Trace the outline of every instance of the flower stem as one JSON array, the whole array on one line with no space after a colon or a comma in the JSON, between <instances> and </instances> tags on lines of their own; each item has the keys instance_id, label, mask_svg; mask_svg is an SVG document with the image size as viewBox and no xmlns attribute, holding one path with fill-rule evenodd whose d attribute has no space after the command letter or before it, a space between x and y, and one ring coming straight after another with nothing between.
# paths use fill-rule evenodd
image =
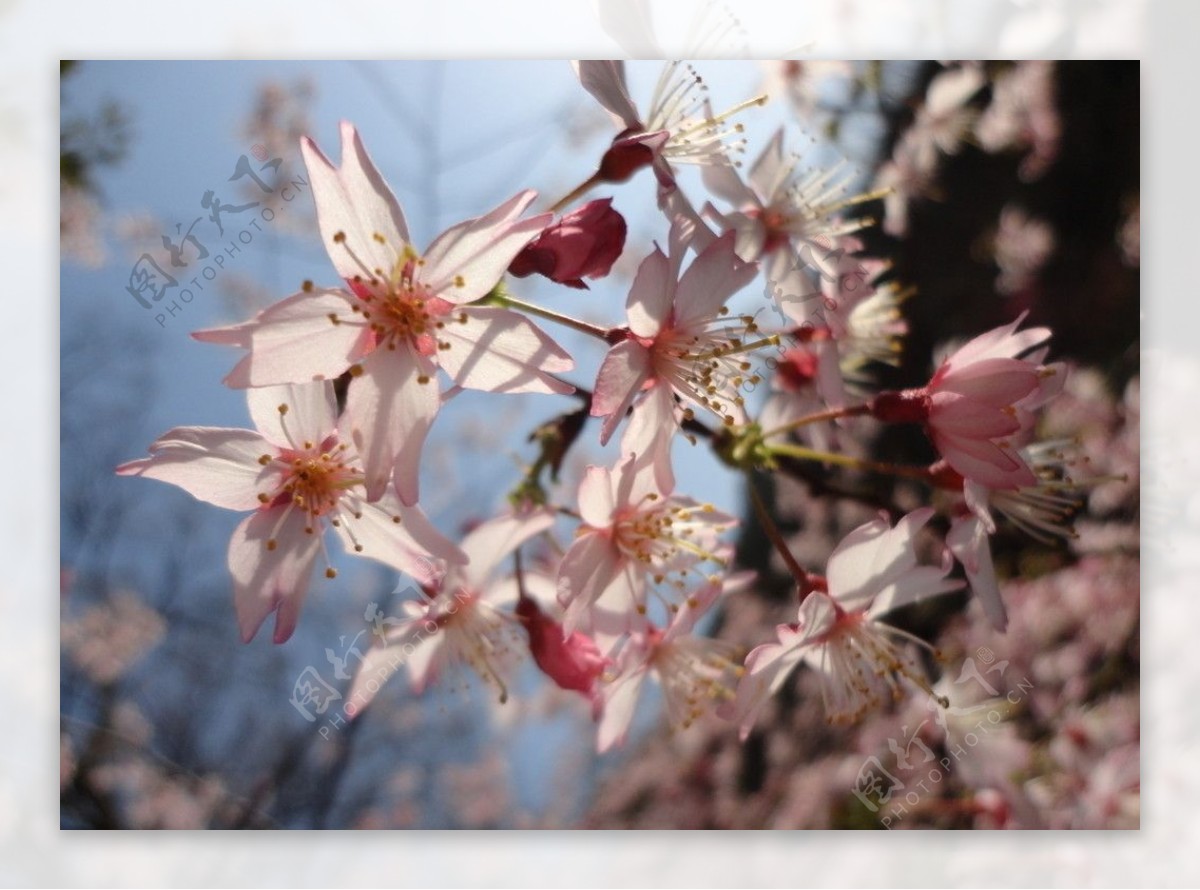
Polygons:
<instances>
[{"instance_id":1,"label":"flower stem","mask_svg":"<svg viewBox=\"0 0 1200 890\"><path fill-rule=\"evenodd\" d=\"M764 447L770 453L797 459L832 464L884 474L929 481L930 475L928 467L918 467L880 462L848 455L820 451L788 443L768 444Z\"/></svg>"},{"instance_id":2,"label":"flower stem","mask_svg":"<svg viewBox=\"0 0 1200 890\"><path fill-rule=\"evenodd\" d=\"M814 588L809 573L800 565L791 552L757 489L753 477L748 475L747 480L753 506L759 522L768 538L778 551L789 571L797 582L801 600Z\"/></svg>"},{"instance_id":3,"label":"flower stem","mask_svg":"<svg viewBox=\"0 0 1200 890\"><path fill-rule=\"evenodd\" d=\"M600 181L600 174L598 170L597 172L581 183L570 192L554 204L548 208L548 212L557 213L570 204L585 194Z\"/></svg>"},{"instance_id":4,"label":"flower stem","mask_svg":"<svg viewBox=\"0 0 1200 890\"><path fill-rule=\"evenodd\" d=\"M840 408L834 408L804 416L766 431L761 434L763 440L815 423L843 418L868 414L871 406L864 404L853 406Z\"/></svg>"},{"instance_id":5,"label":"flower stem","mask_svg":"<svg viewBox=\"0 0 1200 890\"><path fill-rule=\"evenodd\" d=\"M586 334L608 342L608 330L593 324L541 307L519 300L505 294L492 293L489 297L489 301L496 305L514 309L552 321L572 328Z\"/></svg>"}]
</instances>

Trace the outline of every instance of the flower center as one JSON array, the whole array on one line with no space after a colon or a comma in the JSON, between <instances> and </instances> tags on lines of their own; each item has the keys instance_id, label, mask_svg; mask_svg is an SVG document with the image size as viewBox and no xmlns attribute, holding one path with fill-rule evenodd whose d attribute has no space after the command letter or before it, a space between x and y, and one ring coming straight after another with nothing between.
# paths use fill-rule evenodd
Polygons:
<instances>
[{"instance_id":1,"label":"flower center","mask_svg":"<svg viewBox=\"0 0 1200 890\"><path fill-rule=\"evenodd\" d=\"M914 642L928 649L928 644L896 628L870 620L865 611L846 612L839 608L834 625L818 639L820 665L827 681L822 684L822 696L830 723L853 723L886 700L898 700L904 696L904 680L936 699L945 707L949 704L934 694L922 669L899 641Z\"/></svg>"},{"instance_id":2,"label":"flower center","mask_svg":"<svg viewBox=\"0 0 1200 890\"><path fill-rule=\"evenodd\" d=\"M357 300L351 311L362 315L373 335L373 343L369 344L371 350L382 347L392 350L408 344L423 355L429 356L450 348L450 343L439 339L437 334L445 325L444 317L450 315L455 308L453 304L431 293L429 286L421 281L418 274L425 262L409 244L402 245L390 270L369 267L347 243L343 232L338 232L333 241L345 250L362 271L347 280ZM381 244L387 243L383 235L375 232L373 239ZM341 323L335 314L329 317L333 324ZM460 314L458 321L464 322L466 317ZM462 286L460 277L455 283Z\"/></svg>"},{"instance_id":3,"label":"flower center","mask_svg":"<svg viewBox=\"0 0 1200 890\"><path fill-rule=\"evenodd\" d=\"M280 502L288 500L314 518L322 516L335 509L340 498L346 490L363 482L363 476L342 460L342 456L347 446L342 444L325 451L311 450L300 452L286 449L275 459L284 465L283 481L273 501Z\"/></svg>"},{"instance_id":4,"label":"flower center","mask_svg":"<svg viewBox=\"0 0 1200 890\"><path fill-rule=\"evenodd\" d=\"M654 581L661 584L670 574L682 576L671 581L673 587L682 590L686 585L682 577L688 575L689 567L700 561L709 561L723 567L728 561L712 551L716 543L714 523L707 515L716 512L711 504L681 504L674 497L661 502L657 494L649 493L644 500L655 503L649 508L639 505L615 521L611 538L623 554L656 572Z\"/></svg>"},{"instance_id":5,"label":"flower center","mask_svg":"<svg viewBox=\"0 0 1200 890\"><path fill-rule=\"evenodd\" d=\"M739 390L748 383L750 392L762 380L745 356L763 346L776 345L780 342L778 335L758 336L759 328L751 315L726 318L724 306L719 314L684 326L666 328L657 338L654 351L656 373L671 384L676 391L693 402L716 413L726 425L734 425L744 413L744 398Z\"/></svg>"}]
</instances>

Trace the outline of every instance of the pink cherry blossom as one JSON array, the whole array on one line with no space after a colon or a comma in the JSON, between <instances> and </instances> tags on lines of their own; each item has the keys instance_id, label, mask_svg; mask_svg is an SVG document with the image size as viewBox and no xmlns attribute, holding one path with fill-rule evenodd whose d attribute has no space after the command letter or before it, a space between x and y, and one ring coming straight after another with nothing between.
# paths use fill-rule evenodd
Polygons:
<instances>
[{"instance_id":1,"label":"pink cherry blossom","mask_svg":"<svg viewBox=\"0 0 1200 890\"><path fill-rule=\"evenodd\" d=\"M548 226L515 257L508 270L514 276L523 277L536 273L569 287L587 289L583 278L601 278L607 275L624 248L627 228L624 218L612 206L611 197L589 202Z\"/></svg>"},{"instance_id":2,"label":"pink cherry blossom","mask_svg":"<svg viewBox=\"0 0 1200 890\"><path fill-rule=\"evenodd\" d=\"M373 164L352 124L342 123L342 167L336 168L307 137L301 146L311 180L321 236L332 263L349 287L330 289L305 284L304 290L266 309L248 323L194 333L197 339L242 347L249 351L226 379L228 385L246 387L334 378L348 370L353 377L346 402L351 434L362 455L369 499L379 499L393 477L403 503L417 503L419 454L441 402L436 372L439 366L461 387L497 392L568 393L574 389L553 376L574 366L570 356L521 314L502 307L479 305L518 253L551 220L548 214L520 220L536 194L523 191L482 217L457 224L438 236L422 255L413 248L401 207Z\"/></svg>"},{"instance_id":3,"label":"pink cherry blossom","mask_svg":"<svg viewBox=\"0 0 1200 890\"><path fill-rule=\"evenodd\" d=\"M842 165L798 171L799 157L784 155L783 131L780 127L753 164L745 182L732 164L712 164L703 169L704 182L710 191L731 206L731 210L722 213L710 204L705 207L705 215L717 222L723 230L736 232L738 255L749 262L771 256L766 268L769 281L781 285L791 268L795 250L817 239L830 239L862 228L866 221L839 218L836 212L861 199L846 196L846 182L851 176Z\"/></svg>"},{"instance_id":4,"label":"pink cherry blossom","mask_svg":"<svg viewBox=\"0 0 1200 890\"><path fill-rule=\"evenodd\" d=\"M929 692L929 686L919 666L904 652L903 643L916 639L878 620L885 613L934 595L962 588L962 581L946 579L953 563L947 558L941 566L918 565L914 545L915 536L934 514L932 508L921 508L900 519L894 528L881 518L858 527L841 542L829 558L826 578L801 601L796 623L777 626L777 642L761 645L748 654L735 702L722 710L723 715L737 721L744 740L765 704L802 661L823 674L823 700L830 721L856 721L865 711L901 694L903 680Z\"/></svg>"},{"instance_id":5,"label":"pink cherry blossom","mask_svg":"<svg viewBox=\"0 0 1200 890\"><path fill-rule=\"evenodd\" d=\"M947 547L964 567L969 584L993 627L1002 632L1007 628L1007 613L1000 593L988 538L998 530L992 511L998 512L1036 540L1049 544L1055 540L1075 537L1070 522L1084 501L1086 490L1096 484L1109 481L1111 477L1083 480L1073 479L1072 468L1080 462L1070 442L1060 440L1033 444L1020 450L1021 458L1037 477L1037 484L1015 488L992 489L976 481L966 480L943 461L931 468L931 477L937 486L962 493L963 501L953 518L946 540Z\"/></svg>"},{"instance_id":6,"label":"pink cherry blossom","mask_svg":"<svg viewBox=\"0 0 1200 890\"><path fill-rule=\"evenodd\" d=\"M723 113L713 115L705 84L690 66L678 61L668 62L659 78L647 114L642 118L630 95L626 83L624 62L619 60L583 60L571 63L582 85L612 116L621 130L602 159L598 177L604 182L622 182L643 167L652 165L660 184L660 196L674 189L674 164L727 164L730 145L740 148L744 141L737 137L742 127L727 123L733 115L751 105L762 104L764 96L740 104Z\"/></svg>"},{"instance_id":7,"label":"pink cherry blossom","mask_svg":"<svg viewBox=\"0 0 1200 890\"><path fill-rule=\"evenodd\" d=\"M579 503L582 522L575 540L562 558L557 577L559 602L565 607L564 632L569 633L582 626L597 640L618 640L620 633L645 626L647 580L679 590L687 587L686 577L705 561L724 567L729 553L719 542L719 533L737 522L707 504L659 490L653 465L628 456L613 469L589 466L579 490ZM602 651L611 651L611 646L601 643Z\"/></svg>"},{"instance_id":8,"label":"pink cherry blossom","mask_svg":"<svg viewBox=\"0 0 1200 890\"><path fill-rule=\"evenodd\" d=\"M775 340L760 336L752 316L727 316L724 303L756 276L756 266L738 259L731 234L714 241L697 256L683 274L679 274L684 252L681 229L673 226L668 256L658 248L641 263L627 299L628 328L624 329L625 338L611 347L598 372L591 409L592 416L605 417L600 440L606 442L635 400L653 401L654 416L647 426L674 431L670 415L676 395L690 405L712 411L727 424L745 421L744 399L738 388L752 376L746 353Z\"/></svg>"},{"instance_id":9,"label":"pink cherry blossom","mask_svg":"<svg viewBox=\"0 0 1200 890\"><path fill-rule=\"evenodd\" d=\"M498 570L509 555L529 539L547 530L554 523L554 514L546 509L503 515L480 524L464 537L460 546L470 562L452 567L442 576L423 583L421 600L408 600L402 606L406 617L388 632L382 644L369 651L354 679L349 699L360 712L380 688L378 673L394 661L406 665L414 691L423 692L431 681L455 665L466 665L499 694L501 703L507 699L510 676L524 648L519 618L508 608L517 599L517 587L498 577Z\"/></svg>"},{"instance_id":10,"label":"pink cherry blossom","mask_svg":"<svg viewBox=\"0 0 1200 890\"><path fill-rule=\"evenodd\" d=\"M1036 485L1036 477L1018 450L1033 430L1034 411L1058 394L1066 381L1066 370L1061 364L1043 365L1048 350L1041 346L1052 334L1047 327L1016 332L1024 313L1016 321L976 337L944 361L925 388L880 394L873 400L872 411L877 418L890 422L923 422L936 448L954 470L967 479L995 489L1010 489Z\"/></svg>"},{"instance_id":11,"label":"pink cherry blossom","mask_svg":"<svg viewBox=\"0 0 1200 890\"><path fill-rule=\"evenodd\" d=\"M713 706L733 699L736 681L742 670L736 662L736 647L729 642L694 635L695 625L724 593L743 587L751 580L752 574L744 573L723 582L708 582L687 597L665 630L650 626L633 634L619 655L614 675L602 689L604 705L598 728L597 746L600 753L624 742L646 679L653 673L662 687L669 723L673 729L686 729Z\"/></svg>"},{"instance_id":12,"label":"pink cherry blossom","mask_svg":"<svg viewBox=\"0 0 1200 890\"><path fill-rule=\"evenodd\" d=\"M274 641L281 644L293 634L317 556L324 553L324 532L331 527L349 549L424 580L440 569L434 559L462 564L467 556L433 528L418 508L405 506L391 493L368 503L360 458L354 445L342 439L336 427L336 411L332 383L319 383L295 386L263 387L247 391L250 413L258 431L187 426L170 430L150 446L151 456L120 465L117 474L157 479L176 485L201 500L229 509L254 511L236 528L227 553L242 640L250 641L268 615L276 613ZM327 565L326 576L332 579L337 573Z\"/></svg>"}]
</instances>

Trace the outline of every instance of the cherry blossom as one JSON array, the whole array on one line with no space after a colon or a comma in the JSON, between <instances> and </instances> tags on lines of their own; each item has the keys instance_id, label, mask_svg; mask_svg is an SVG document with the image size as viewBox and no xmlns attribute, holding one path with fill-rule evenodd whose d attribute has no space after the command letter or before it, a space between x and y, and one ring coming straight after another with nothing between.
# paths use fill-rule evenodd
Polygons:
<instances>
[{"instance_id":1,"label":"cherry blossom","mask_svg":"<svg viewBox=\"0 0 1200 890\"><path fill-rule=\"evenodd\" d=\"M617 637L619 633L645 627L648 580L680 590L687 587L686 579L703 561L722 567L728 562L728 552L719 542L718 534L737 521L709 505L658 489L654 467L630 455L612 469L590 465L579 488L579 506L582 522L575 540L562 558L557 577L559 602L566 608L563 623L565 634L583 626L599 641ZM612 651L602 643L602 651Z\"/></svg>"},{"instance_id":2,"label":"cherry blossom","mask_svg":"<svg viewBox=\"0 0 1200 890\"><path fill-rule=\"evenodd\" d=\"M664 630L648 624L644 630L634 633L619 655L615 672L602 689L604 708L598 727L597 746L600 753L624 742L645 682L652 673L662 688L670 725L675 729L686 729L713 706L733 699L737 679L742 673L734 645L729 642L695 635L695 626L725 592L744 587L753 577L744 573L723 582L708 582L687 597Z\"/></svg>"},{"instance_id":3,"label":"cherry blossom","mask_svg":"<svg viewBox=\"0 0 1200 890\"><path fill-rule=\"evenodd\" d=\"M371 502L366 499L364 470L356 447L339 434L332 383L316 384L254 388L246 392L250 413L258 431L202 427L181 427L168 431L150 446L151 456L120 465L117 474L164 480L202 500L231 510L252 511L236 528L227 553L242 640L250 641L268 615L276 613L274 642L284 643L294 631L317 557L324 556L328 579L337 576L325 555L324 532L331 527L349 551L366 556L423 580L439 570L438 560L460 565L468 557L432 527L419 508L404 506L392 493Z\"/></svg>"},{"instance_id":4,"label":"cherry blossom","mask_svg":"<svg viewBox=\"0 0 1200 890\"><path fill-rule=\"evenodd\" d=\"M522 315L504 307L480 305L518 253L551 220L547 214L520 220L536 194L523 191L483 216L455 225L437 237L423 255L413 248L402 209L370 159L353 125L342 123L342 167L336 168L307 137L301 146L312 183L322 241L346 288L316 288L307 281L302 291L266 309L248 323L196 332L196 339L238 346L249 351L225 380L231 386L248 387L334 378L347 371L353 376L346 405L351 435L362 456L369 499L381 498L392 477L403 503L417 502L420 451L441 403L436 371L440 366L461 387L496 392L570 393L574 388L553 376L574 366L571 357Z\"/></svg>"},{"instance_id":5,"label":"cherry blossom","mask_svg":"<svg viewBox=\"0 0 1200 890\"><path fill-rule=\"evenodd\" d=\"M933 508L922 508L906 515L892 528L885 519L876 519L853 530L829 557L827 573L802 600L796 622L777 626L777 642L763 644L746 656L746 674L739 685L735 702L722 713L738 722L743 740L749 733L763 706L801 661L823 674L822 694L828 718L836 722L856 720L869 709L902 693L902 680L929 692L920 668L904 650L904 642L920 642L904 632L880 621L879 617L902 606L963 587L961 581L946 579L952 564L947 558L941 566L918 565L914 547L916 534L934 514Z\"/></svg>"},{"instance_id":6,"label":"cherry blossom","mask_svg":"<svg viewBox=\"0 0 1200 890\"><path fill-rule=\"evenodd\" d=\"M657 430L669 423L675 395L690 405L714 412L726 424L745 421L744 399L738 388L753 375L745 354L776 340L758 335L758 327L752 316L729 316L723 304L754 277L757 267L736 257L733 235L722 236L699 253L681 277L680 272L684 251L681 228L673 226L668 256L658 248L641 263L627 299L628 328L620 330L624 337L612 346L599 368L591 409L592 416L605 417L600 441L606 442L637 397L650 403L655 416L646 423Z\"/></svg>"},{"instance_id":7,"label":"cherry blossom","mask_svg":"<svg viewBox=\"0 0 1200 890\"><path fill-rule=\"evenodd\" d=\"M380 671L394 662L406 665L414 691L421 692L438 676L457 664L469 667L505 701L512 671L524 648L519 618L508 608L517 600L517 589L497 576L503 561L525 542L548 529L554 522L553 512L537 510L526 513L502 515L478 525L462 539L461 546L469 561L421 584L421 598L403 602L405 617L388 631L381 645L371 649L357 672L349 698L360 712L378 691Z\"/></svg>"},{"instance_id":8,"label":"cherry blossom","mask_svg":"<svg viewBox=\"0 0 1200 890\"><path fill-rule=\"evenodd\" d=\"M732 206L731 211L721 212L710 204L705 207L705 215L717 222L723 230L737 233L737 254L749 262L768 256L773 258L767 268L768 280L779 283L789 269L794 249L817 239L829 239L858 230L866 224L863 220L839 218L836 212L862 200L867 196L847 197L848 172L841 167L798 169L800 158L784 155L783 131L780 127L752 165L745 182L732 164L711 164L703 169L704 182L712 193Z\"/></svg>"},{"instance_id":9,"label":"cherry blossom","mask_svg":"<svg viewBox=\"0 0 1200 890\"><path fill-rule=\"evenodd\" d=\"M624 62L620 60L581 60L572 63L583 87L607 110L622 129L602 159L598 176L601 181L622 182L642 167L652 165L660 185L660 197L675 188L674 164L727 164L730 145L740 148L741 124L731 125L728 119L749 106L762 104L767 97L761 96L714 115L709 102L706 86L690 65L677 61L668 62L660 75L647 114L642 118L630 95L626 83Z\"/></svg>"},{"instance_id":10,"label":"cherry blossom","mask_svg":"<svg viewBox=\"0 0 1200 890\"><path fill-rule=\"evenodd\" d=\"M1048 349L1041 345L1052 335L1047 327L1016 332L1024 313L1012 323L977 336L944 361L926 387L900 392L883 392L874 399L871 410L876 417L887 422L922 422L939 452L956 472L965 478L998 490L1036 485L1036 476L1017 451L1032 431L1035 410L1057 395L1065 384L1066 372L1061 364L1043 365Z\"/></svg>"},{"instance_id":11,"label":"cherry blossom","mask_svg":"<svg viewBox=\"0 0 1200 890\"><path fill-rule=\"evenodd\" d=\"M969 583L993 627L1002 632L1007 628L1007 613L1000 594L988 537L997 531L993 511L998 512L1031 537L1048 544L1055 540L1075 537L1070 522L1083 503L1087 489L1113 478L1105 476L1084 480L1074 479L1072 468L1081 462L1069 441L1057 440L1033 444L1020 450L1021 458L1037 477L1035 485L1012 488L992 489L978 482L966 480L943 460L932 468L931 477L939 487L962 493L963 502L955 514L946 538L947 547L964 567Z\"/></svg>"}]
</instances>

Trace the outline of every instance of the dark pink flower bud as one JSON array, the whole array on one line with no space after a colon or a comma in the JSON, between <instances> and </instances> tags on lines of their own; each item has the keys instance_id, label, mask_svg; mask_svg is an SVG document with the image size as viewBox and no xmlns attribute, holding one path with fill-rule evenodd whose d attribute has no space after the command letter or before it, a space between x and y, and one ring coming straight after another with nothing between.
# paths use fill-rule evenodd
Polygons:
<instances>
[{"instance_id":1,"label":"dark pink flower bud","mask_svg":"<svg viewBox=\"0 0 1200 890\"><path fill-rule=\"evenodd\" d=\"M549 226L519 253L510 265L509 272L515 276L524 277L534 273L540 274L558 283L577 288L587 288L582 277L599 278L607 275L624 248L627 227L623 216L611 207L611 197L592 201L565 215Z\"/></svg>"},{"instance_id":2,"label":"dark pink flower bud","mask_svg":"<svg viewBox=\"0 0 1200 890\"><path fill-rule=\"evenodd\" d=\"M870 404L870 413L876 418L886 423L922 423L929 419L930 407L930 396L926 387L901 391L887 391L877 394Z\"/></svg>"},{"instance_id":3,"label":"dark pink flower bud","mask_svg":"<svg viewBox=\"0 0 1200 890\"><path fill-rule=\"evenodd\" d=\"M539 668L561 688L576 691L591 697L597 679L609 662L600 652L592 640L581 632L574 632L565 638L562 626L544 613L533 600L523 596L518 602L515 612L528 632L532 657Z\"/></svg>"}]
</instances>

